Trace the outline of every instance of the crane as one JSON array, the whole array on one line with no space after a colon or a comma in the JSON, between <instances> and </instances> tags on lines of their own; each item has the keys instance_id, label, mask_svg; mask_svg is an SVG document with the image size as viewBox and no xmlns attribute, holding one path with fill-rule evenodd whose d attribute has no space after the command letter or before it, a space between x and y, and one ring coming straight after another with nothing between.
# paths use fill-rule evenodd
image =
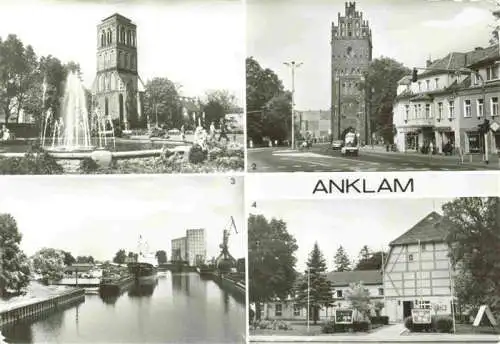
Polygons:
<instances>
[{"instance_id":1,"label":"crane","mask_svg":"<svg viewBox=\"0 0 500 344\"><path fill-rule=\"evenodd\" d=\"M229 241L229 237L232 229L237 235L238 233L233 216L231 216L228 225L226 225L223 231L223 240L219 247L221 248L221 252L216 260L216 267L221 269L220 265L222 262L226 262L230 263L226 266L230 268L236 266L236 259L229 253L229 249L228 245Z\"/></svg>"}]
</instances>

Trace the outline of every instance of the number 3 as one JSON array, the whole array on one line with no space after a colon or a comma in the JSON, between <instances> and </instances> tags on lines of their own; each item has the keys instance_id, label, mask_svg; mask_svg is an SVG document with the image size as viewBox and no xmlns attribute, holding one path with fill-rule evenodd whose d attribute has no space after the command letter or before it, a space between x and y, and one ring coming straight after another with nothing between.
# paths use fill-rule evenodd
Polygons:
<instances>
[{"instance_id":1,"label":"number 3","mask_svg":"<svg viewBox=\"0 0 500 344\"><path fill-rule=\"evenodd\" d=\"M235 178L233 177L231 177L230 180L231 185L234 185L235 183Z\"/></svg>"}]
</instances>

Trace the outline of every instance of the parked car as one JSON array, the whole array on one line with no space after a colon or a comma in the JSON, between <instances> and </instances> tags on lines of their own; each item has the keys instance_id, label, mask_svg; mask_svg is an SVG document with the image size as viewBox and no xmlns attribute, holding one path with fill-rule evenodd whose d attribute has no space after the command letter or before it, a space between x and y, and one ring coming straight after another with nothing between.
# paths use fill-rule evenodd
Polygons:
<instances>
[{"instance_id":1,"label":"parked car","mask_svg":"<svg viewBox=\"0 0 500 344\"><path fill-rule=\"evenodd\" d=\"M180 130L176 129L170 129L172 130L168 130L168 135L175 136L175 135L179 135L181 134Z\"/></svg>"},{"instance_id":2,"label":"parked car","mask_svg":"<svg viewBox=\"0 0 500 344\"><path fill-rule=\"evenodd\" d=\"M341 150L341 149L343 145L343 141L341 140L336 140L332 142L332 149L335 150Z\"/></svg>"}]
</instances>

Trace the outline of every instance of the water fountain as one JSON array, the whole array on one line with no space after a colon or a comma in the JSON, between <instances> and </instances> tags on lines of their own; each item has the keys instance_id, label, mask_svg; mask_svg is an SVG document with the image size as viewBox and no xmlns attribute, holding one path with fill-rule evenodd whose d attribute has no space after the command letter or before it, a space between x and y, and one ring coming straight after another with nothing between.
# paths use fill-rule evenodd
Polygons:
<instances>
[{"instance_id":1,"label":"water fountain","mask_svg":"<svg viewBox=\"0 0 500 344\"><path fill-rule=\"evenodd\" d=\"M42 139L42 145L44 149L50 152L86 152L95 150L97 148L91 144L91 134L89 116L89 112L87 108L85 90L79 77L76 73L72 72L67 75L64 95L61 107L61 115L58 121L55 121L52 130L52 143L49 147L45 146L47 133L46 130L48 122L53 119L52 113L47 112Z\"/></svg>"}]
</instances>

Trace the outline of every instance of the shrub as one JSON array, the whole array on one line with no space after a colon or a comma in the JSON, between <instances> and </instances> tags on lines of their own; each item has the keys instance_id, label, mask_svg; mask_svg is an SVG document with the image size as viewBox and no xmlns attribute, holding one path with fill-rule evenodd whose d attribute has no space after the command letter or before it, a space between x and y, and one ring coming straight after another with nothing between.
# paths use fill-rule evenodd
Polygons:
<instances>
[{"instance_id":1,"label":"shrub","mask_svg":"<svg viewBox=\"0 0 500 344\"><path fill-rule=\"evenodd\" d=\"M236 157L220 157L215 160L215 165L216 165L218 169L231 170L243 170L244 168L244 159Z\"/></svg>"},{"instance_id":2,"label":"shrub","mask_svg":"<svg viewBox=\"0 0 500 344\"><path fill-rule=\"evenodd\" d=\"M434 329L438 332L444 333L448 333L452 332L453 324L453 319L449 316L437 316L434 321L433 323L434 325Z\"/></svg>"},{"instance_id":3,"label":"shrub","mask_svg":"<svg viewBox=\"0 0 500 344\"><path fill-rule=\"evenodd\" d=\"M194 164L198 164L204 162L207 158L207 151L205 150L200 146L195 144L190 148L189 155L189 162Z\"/></svg>"},{"instance_id":4,"label":"shrub","mask_svg":"<svg viewBox=\"0 0 500 344\"><path fill-rule=\"evenodd\" d=\"M86 174L95 173L99 168L98 164L92 159L90 158L86 158L82 160L80 164L80 172L84 174Z\"/></svg>"},{"instance_id":5,"label":"shrub","mask_svg":"<svg viewBox=\"0 0 500 344\"><path fill-rule=\"evenodd\" d=\"M277 326L279 330L290 330L292 329L291 325L287 322L281 321L279 321Z\"/></svg>"},{"instance_id":6,"label":"shrub","mask_svg":"<svg viewBox=\"0 0 500 344\"><path fill-rule=\"evenodd\" d=\"M352 327L353 331L356 332L367 332L370 330L371 324L369 321L363 320L365 321L359 321L353 322Z\"/></svg>"},{"instance_id":7,"label":"shrub","mask_svg":"<svg viewBox=\"0 0 500 344\"><path fill-rule=\"evenodd\" d=\"M371 323L374 324L388 325L389 323L389 317L387 316L374 316L370 318Z\"/></svg>"},{"instance_id":8,"label":"shrub","mask_svg":"<svg viewBox=\"0 0 500 344\"><path fill-rule=\"evenodd\" d=\"M0 159L0 174L23 175L29 174L42 175L51 175L64 173L63 167L57 163L56 159L51 156L46 152L45 152L35 149L29 151L24 157L18 158L4 158Z\"/></svg>"},{"instance_id":9,"label":"shrub","mask_svg":"<svg viewBox=\"0 0 500 344\"><path fill-rule=\"evenodd\" d=\"M335 324L333 321L329 321L327 322L322 324L321 328L321 332L324 333L335 333Z\"/></svg>"}]
</instances>

